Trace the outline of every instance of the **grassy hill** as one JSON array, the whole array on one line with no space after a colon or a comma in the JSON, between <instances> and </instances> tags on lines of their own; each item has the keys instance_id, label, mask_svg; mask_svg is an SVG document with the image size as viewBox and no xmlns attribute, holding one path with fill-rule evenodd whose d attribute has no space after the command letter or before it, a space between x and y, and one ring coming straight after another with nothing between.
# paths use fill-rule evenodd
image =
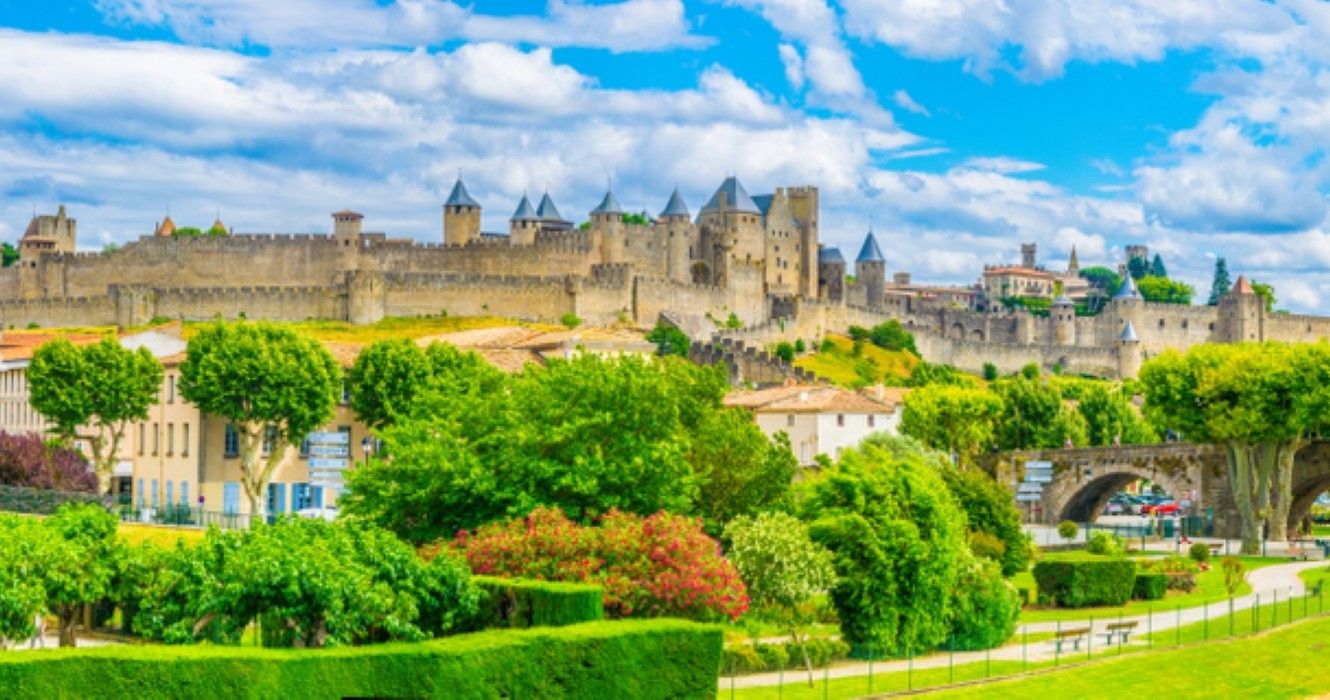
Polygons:
<instances>
[{"instance_id":1,"label":"grassy hill","mask_svg":"<svg viewBox=\"0 0 1330 700\"><path fill-rule=\"evenodd\" d=\"M910 376L920 359L907 351L886 350L867 342L862 343L857 355L854 350L854 343L849 337L841 335L828 335L821 344L818 351L795 358L794 365L817 374L839 385L854 388L872 385L880 382L888 385L899 384Z\"/></svg>"}]
</instances>

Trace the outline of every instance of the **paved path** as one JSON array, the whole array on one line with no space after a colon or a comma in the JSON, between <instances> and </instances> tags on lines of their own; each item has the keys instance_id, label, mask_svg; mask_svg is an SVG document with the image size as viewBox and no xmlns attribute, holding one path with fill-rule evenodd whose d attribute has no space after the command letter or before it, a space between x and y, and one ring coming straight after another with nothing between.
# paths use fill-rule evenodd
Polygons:
<instances>
[{"instance_id":1,"label":"paved path","mask_svg":"<svg viewBox=\"0 0 1330 700\"><path fill-rule=\"evenodd\" d=\"M952 660L947 653L938 653L908 661L903 660L874 662L871 666L873 674L903 672L909 668L926 669L983 662L986 658L996 661L1027 661L1034 663L1052 660L1056 654L1053 645L1047 641L1030 644L1024 651L1021 644L1011 644L984 652L957 652ZM1305 589L1298 572L1327 566L1325 561L1311 561L1268 566L1248 573L1246 579L1253 590L1251 594L1233 599L1233 611L1251 609L1259 600L1262 605L1302 594ZM1123 622L1137 621L1137 635L1144 635L1147 629L1156 632L1225 615L1229 613L1228 600L1176 611L1157 611L1149 623L1144 615L1122 617ZM829 671L815 670L814 677L820 680L824 673L831 678L848 678L868 675L870 666L867 662L855 662L834 666ZM777 673L760 673L733 678L733 688L777 686L781 684L781 675ZM1094 645L1101 645L1108 624L1117 623L1120 619L1115 617L1093 621ZM1018 630L1032 633L1054 631L1058 626L1058 622L1024 624ZM787 671L784 675L786 682L797 682L808 674L796 668ZM1062 621L1061 628L1092 626L1087 620ZM731 688L731 679L722 675L719 682L720 689ZM1063 652L1062 658L1075 658L1078 652ZM1138 639L1127 646L1137 646L1145 644Z\"/></svg>"}]
</instances>

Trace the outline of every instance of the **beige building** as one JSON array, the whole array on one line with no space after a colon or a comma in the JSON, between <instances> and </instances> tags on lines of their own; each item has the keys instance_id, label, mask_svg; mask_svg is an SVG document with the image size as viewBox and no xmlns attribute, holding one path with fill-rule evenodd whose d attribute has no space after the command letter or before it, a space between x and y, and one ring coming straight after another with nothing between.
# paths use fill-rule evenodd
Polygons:
<instances>
[{"instance_id":1,"label":"beige building","mask_svg":"<svg viewBox=\"0 0 1330 700\"><path fill-rule=\"evenodd\" d=\"M770 437L781 431L789 437L791 448L801 466L815 466L818 454L824 454L834 459L846 448L856 446L866 437L875 432L897 433L900 417L899 405L833 386L793 385L759 390L732 392L724 398L724 405L749 409L760 428Z\"/></svg>"},{"instance_id":2,"label":"beige building","mask_svg":"<svg viewBox=\"0 0 1330 700\"><path fill-rule=\"evenodd\" d=\"M986 266L982 275L982 283L986 297L991 300L997 300L1007 297L1028 297L1049 298L1053 297L1055 276L1047 271L1031 268L1012 266Z\"/></svg>"}]
</instances>

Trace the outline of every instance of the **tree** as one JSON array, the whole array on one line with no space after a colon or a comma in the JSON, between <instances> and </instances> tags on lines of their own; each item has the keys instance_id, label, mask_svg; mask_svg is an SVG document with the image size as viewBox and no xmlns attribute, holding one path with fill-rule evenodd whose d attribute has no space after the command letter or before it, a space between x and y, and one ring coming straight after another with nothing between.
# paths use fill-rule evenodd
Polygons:
<instances>
[{"instance_id":1,"label":"tree","mask_svg":"<svg viewBox=\"0 0 1330 700\"><path fill-rule=\"evenodd\" d=\"M1320 344L1263 344L1199 345L1182 354L1171 350L1152 359L1142 368L1141 379L1146 398L1146 412L1154 424L1177 429L1194 441L1219 443L1225 447L1234 502L1242 521L1243 553L1259 551L1260 525L1265 521L1272 540L1285 539L1292 494L1293 457L1312 435L1321 434L1326 428L1326 416L1330 414L1330 349Z\"/></svg>"},{"instance_id":2,"label":"tree","mask_svg":"<svg viewBox=\"0 0 1330 700\"><path fill-rule=\"evenodd\" d=\"M835 582L835 570L830 552L811 541L807 525L790 515L783 513L764 513L755 517L741 516L725 527L724 536L730 543L727 556L745 582L752 605L758 610L783 622L794 642L802 652L811 687L813 683L812 666L806 647L806 627L811 618L809 604L813 596L825 593Z\"/></svg>"},{"instance_id":3,"label":"tree","mask_svg":"<svg viewBox=\"0 0 1330 700\"><path fill-rule=\"evenodd\" d=\"M1087 300L1091 311L1096 312L1101 308L1104 300L1116 293L1122 284L1122 278L1116 271L1100 266L1081 269L1079 275L1088 281L1094 293Z\"/></svg>"},{"instance_id":4,"label":"tree","mask_svg":"<svg viewBox=\"0 0 1330 700\"><path fill-rule=\"evenodd\" d=\"M658 354L663 356L674 355L687 358L689 352L690 342L686 334L673 326L663 323L658 323L646 337L646 340L656 344L658 348Z\"/></svg>"},{"instance_id":5,"label":"tree","mask_svg":"<svg viewBox=\"0 0 1330 700\"><path fill-rule=\"evenodd\" d=\"M1163 303L1180 304L1190 304L1195 290L1188 284L1163 277L1153 276L1138 277L1137 284L1139 292L1146 301Z\"/></svg>"},{"instance_id":6,"label":"tree","mask_svg":"<svg viewBox=\"0 0 1330 700\"><path fill-rule=\"evenodd\" d=\"M93 456L93 466L103 493L109 492L111 471L120 454L120 446L129 422L147 420L149 408L156 402L163 377L163 368L148 349L128 350L113 339L105 338L98 343L79 347L64 339L45 344L35 352L28 370L32 406L53 424L53 432L70 443L79 438L85 439Z\"/></svg>"},{"instance_id":7,"label":"tree","mask_svg":"<svg viewBox=\"0 0 1330 700\"><path fill-rule=\"evenodd\" d=\"M1151 276L1163 278L1168 278L1167 270L1160 254L1156 253L1151 264L1149 275Z\"/></svg>"},{"instance_id":8,"label":"tree","mask_svg":"<svg viewBox=\"0 0 1330 700\"><path fill-rule=\"evenodd\" d=\"M99 486L97 476L88 469L88 463L77 451L59 444L46 444L38 434L11 434L0 431L0 485L92 493L97 492Z\"/></svg>"},{"instance_id":9,"label":"tree","mask_svg":"<svg viewBox=\"0 0 1330 700\"><path fill-rule=\"evenodd\" d=\"M1009 577L1026 570L1034 556L1029 537L1023 531L1021 513L1016 507L1011 493L987 474L977 469L947 465L940 471L947 486L965 513L970 533L982 533L992 536L1002 543L1002 551L996 559L1001 575Z\"/></svg>"},{"instance_id":10,"label":"tree","mask_svg":"<svg viewBox=\"0 0 1330 700\"><path fill-rule=\"evenodd\" d=\"M1094 446L1106 446L1114 444L1115 438L1122 444L1146 444L1158 441L1158 435L1149 423L1143 419L1121 388L1108 386L1100 382L1091 382L1082 388L1078 398L1077 411L1086 424L1088 444Z\"/></svg>"},{"instance_id":11,"label":"tree","mask_svg":"<svg viewBox=\"0 0 1330 700\"><path fill-rule=\"evenodd\" d=\"M874 345L888 350L899 351L907 351L919 357L913 335L903 327L898 320L893 319L873 327L868 332L868 338Z\"/></svg>"},{"instance_id":12,"label":"tree","mask_svg":"<svg viewBox=\"0 0 1330 700\"><path fill-rule=\"evenodd\" d=\"M4 267L9 267L19 260L19 252L11 243L5 242L0 245L0 264Z\"/></svg>"},{"instance_id":13,"label":"tree","mask_svg":"<svg viewBox=\"0 0 1330 700\"><path fill-rule=\"evenodd\" d=\"M996 445L1003 450L1033 449L1062 447L1068 439L1075 445L1085 445L1085 424L1080 416L1064 404L1060 392L1048 382L1022 376L1000 380L991 386L1001 400L1004 408L995 433Z\"/></svg>"},{"instance_id":14,"label":"tree","mask_svg":"<svg viewBox=\"0 0 1330 700\"><path fill-rule=\"evenodd\" d=\"M1207 303L1211 306L1216 306L1224 295L1228 294L1231 288L1231 281L1225 258L1220 257L1216 259L1212 284L1210 295Z\"/></svg>"},{"instance_id":15,"label":"tree","mask_svg":"<svg viewBox=\"0 0 1330 700\"><path fill-rule=\"evenodd\" d=\"M915 389L906 396L899 431L949 455L955 455L962 463L971 464L975 456L993 444L997 423L1003 413L1002 399L987 389L934 385Z\"/></svg>"},{"instance_id":16,"label":"tree","mask_svg":"<svg viewBox=\"0 0 1330 700\"><path fill-rule=\"evenodd\" d=\"M1269 284L1258 282L1254 280L1251 283L1253 292L1258 296L1262 298L1265 311L1268 313L1272 312L1274 306L1277 301L1273 286Z\"/></svg>"},{"instance_id":17,"label":"tree","mask_svg":"<svg viewBox=\"0 0 1330 700\"><path fill-rule=\"evenodd\" d=\"M841 622L842 637L859 653L902 655L936 649L950 631L951 593L959 580L962 565L970 556L964 537L965 517L933 466L915 455L897 459L877 445L871 444L844 451L836 465L808 481L801 511L810 523L811 539L833 552L837 581L829 594Z\"/></svg>"},{"instance_id":18,"label":"tree","mask_svg":"<svg viewBox=\"0 0 1330 700\"><path fill-rule=\"evenodd\" d=\"M943 385L967 387L976 385L974 379L949 365L931 363L920 361L915 366L905 384L911 387L921 387L933 385Z\"/></svg>"},{"instance_id":19,"label":"tree","mask_svg":"<svg viewBox=\"0 0 1330 700\"><path fill-rule=\"evenodd\" d=\"M47 608L59 617L59 643L61 647L74 647L76 643L74 631L85 606L93 604L110 594L120 549L116 534L118 519L99 506L88 504L69 504L62 507L44 523L51 534L49 545L38 555L45 558L35 564L45 592Z\"/></svg>"},{"instance_id":20,"label":"tree","mask_svg":"<svg viewBox=\"0 0 1330 700\"><path fill-rule=\"evenodd\" d=\"M433 342L424 350L428 362L430 375L428 385L448 395L457 395L467 393L478 393L483 394L498 391L506 385L506 375L488 362L474 351L463 351L449 343Z\"/></svg>"},{"instance_id":21,"label":"tree","mask_svg":"<svg viewBox=\"0 0 1330 700\"><path fill-rule=\"evenodd\" d=\"M793 362L795 355L794 345L787 341L781 341L776 346L774 350L774 355L788 363Z\"/></svg>"},{"instance_id":22,"label":"tree","mask_svg":"<svg viewBox=\"0 0 1330 700\"><path fill-rule=\"evenodd\" d=\"M298 445L310 432L330 421L343 384L343 371L326 349L316 341L298 335L288 329L270 323L216 322L204 326L187 344L187 359L181 366L180 390L184 398L204 412L232 421L239 439L241 483L253 514L263 514L264 494L273 473L293 445Z\"/></svg>"},{"instance_id":23,"label":"tree","mask_svg":"<svg viewBox=\"0 0 1330 700\"><path fill-rule=\"evenodd\" d=\"M726 524L736 517L755 514L768 509L788 507L791 485L798 469L798 464L785 433L778 433L774 440L768 439L746 411L739 409L721 409L708 412L695 429L687 454L687 459L698 482L697 499L691 511L700 515L709 534L719 534Z\"/></svg>"},{"instance_id":24,"label":"tree","mask_svg":"<svg viewBox=\"0 0 1330 700\"><path fill-rule=\"evenodd\" d=\"M360 352L348 374L350 385L350 404L359 419L372 429L381 428L409 408L417 392L425 388L432 374L429 360L422 349L409 339L395 339L375 342Z\"/></svg>"},{"instance_id":25,"label":"tree","mask_svg":"<svg viewBox=\"0 0 1330 700\"><path fill-rule=\"evenodd\" d=\"M1143 277L1150 275L1151 271L1150 261L1146 258L1133 256L1128 261L1127 268L1129 273L1133 279L1139 280Z\"/></svg>"},{"instance_id":26,"label":"tree","mask_svg":"<svg viewBox=\"0 0 1330 700\"><path fill-rule=\"evenodd\" d=\"M44 522L33 518L2 514L0 518L0 593L0 640L26 640L37 633L34 623L36 616L46 610L46 592L39 574L39 565L49 560L45 552L50 546ZM5 645L0 641L0 650Z\"/></svg>"}]
</instances>

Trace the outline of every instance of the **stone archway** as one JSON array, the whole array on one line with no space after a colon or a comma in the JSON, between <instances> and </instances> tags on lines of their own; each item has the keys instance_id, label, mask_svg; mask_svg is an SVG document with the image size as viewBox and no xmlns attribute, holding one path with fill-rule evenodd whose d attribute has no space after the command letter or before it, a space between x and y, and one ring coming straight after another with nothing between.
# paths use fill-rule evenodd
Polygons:
<instances>
[{"instance_id":1,"label":"stone archway","mask_svg":"<svg viewBox=\"0 0 1330 700\"><path fill-rule=\"evenodd\" d=\"M1061 461L1052 454L1056 466L1053 482L1045 486L1042 511L1047 522L1054 523L1066 520L1077 522L1092 522L1098 517L1109 498L1128 484L1139 479L1147 479L1160 486L1177 499L1191 493L1199 498L1203 493L1203 475L1198 462L1186 462L1166 465L1150 456L1148 447L1127 447L1118 449L1090 448L1055 451L1070 458Z\"/></svg>"},{"instance_id":2,"label":"stone archway","mask_svg":"<svg viewBox=\"0 0 1330 700\"><path fill-rule=\"evenodd\" d=\"M970 339L974 341L983 342L985 339L984 333L982 329L974 329L970 334Z\"/></svg>"},{"instance_id":3,"label":"stone archway","mask_svg":"<svg viewBox=\"0 0 1330 700\"><path fill-rule=\"evenodd\" d=\"M961 323L956 323L952 325L951 330L950 337L956 340L965 340L966 332L965 326Z\"/></svg>"},{"instance_id":4,"label":"stone archway","mask_svg":"<svg viewBox=\"0 0 1330 700\"><path fill-rule=\"evenodd\" d=\"M1318 442L1300 450L1295 459L1288 528L1295 528L1306 518L1317 496L1330 489L1330 452L1326 443Z\"/></svg>"}]
</instances>

